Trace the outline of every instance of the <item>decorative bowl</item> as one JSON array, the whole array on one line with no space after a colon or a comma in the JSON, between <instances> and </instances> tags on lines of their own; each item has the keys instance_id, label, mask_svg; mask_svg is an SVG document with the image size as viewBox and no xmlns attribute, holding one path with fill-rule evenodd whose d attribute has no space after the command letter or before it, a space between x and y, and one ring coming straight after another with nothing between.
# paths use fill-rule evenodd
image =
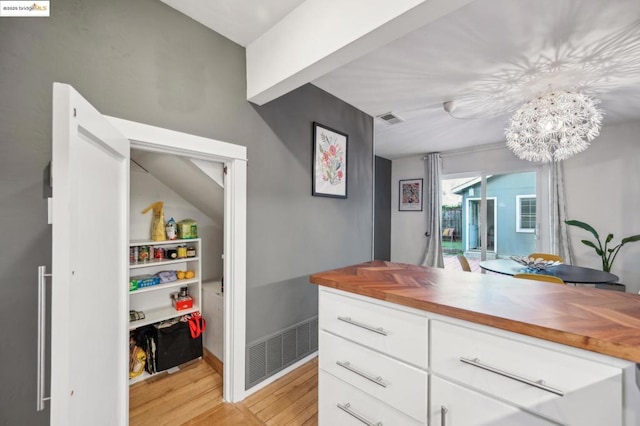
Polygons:
<instances>
[{"instance_id":1,"label":"decorative bowl","mask_svg":"<svg viewBox=\"0 0 640 426\"><path fill-rule=\"evenodd\" d=\"M528 268L536 270L546 270L554 266L562 264L562 262L557 261L545 260L541 258L535 259L531 257L526 257L512 256L511 259L519 263Z\"/></svg>"}]
</instances>

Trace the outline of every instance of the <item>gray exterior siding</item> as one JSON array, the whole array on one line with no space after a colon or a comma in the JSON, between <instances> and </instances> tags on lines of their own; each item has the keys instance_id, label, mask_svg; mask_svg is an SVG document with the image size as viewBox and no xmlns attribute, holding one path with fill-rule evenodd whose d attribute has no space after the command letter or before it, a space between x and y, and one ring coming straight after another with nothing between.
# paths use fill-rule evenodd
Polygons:
<instances>
[{"instance_id":1,"label":"gray exterior siding","mask_svg":"<svg viewBox=\"0 0 640 426\"><path fill-rule=\"evenodd\" d=\"M516 232L516 222L517 196L536 194L536 173L532 172L503 175L494 175L487 178L487 199L495 198L495 213L497 217L497 228L494 232L497 254L502 255L526 255L535 251L536 246L535 233ZM473 240L473 235L469 235L467 224L470 217L467 200L471 198L480 198L481 191L480 182L465 189L462 194L463 228L462 238L463 248L466 248L469 240ZM490 227L494 224L489 222L486 226Z\"/></svg>"}]
</instances>

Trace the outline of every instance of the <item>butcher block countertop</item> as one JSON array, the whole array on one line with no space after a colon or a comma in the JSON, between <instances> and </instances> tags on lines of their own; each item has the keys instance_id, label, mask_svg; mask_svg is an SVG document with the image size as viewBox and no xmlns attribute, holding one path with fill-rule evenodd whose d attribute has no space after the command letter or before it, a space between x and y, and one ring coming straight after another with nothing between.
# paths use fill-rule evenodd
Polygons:
<instances>
[{"instance_id":1,"label":"butcher block countertop","mask_svg":"<svg viewBox=\"0 0 640 426\"><path fill-rule=\"evenodd\" d=\"M496 275L453 271L391 262L373 261L338 269L314 274L309 278L312 283L443 315L547 340L640 363L640 295L568 285L561 285Z\"/></svg>"}]
</instances>

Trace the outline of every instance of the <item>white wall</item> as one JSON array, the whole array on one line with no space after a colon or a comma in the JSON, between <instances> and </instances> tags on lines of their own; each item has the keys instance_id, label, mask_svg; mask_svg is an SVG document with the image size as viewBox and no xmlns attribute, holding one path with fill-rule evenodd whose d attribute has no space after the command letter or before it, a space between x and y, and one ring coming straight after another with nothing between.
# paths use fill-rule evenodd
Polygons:
<instances>
[{"instance_id":1,"label":"white wall","mask_svg":"<svg viewBox=\"0 0 640 426\"><path fill-rule=\"evenodd\" d=\"M565 178L567 197L567 212L569 218L584 221L591 225L601 234L614 233L614 238L612 242L617 244L621 238L640 233L640 142L638 138L640 131L640 121L605 127L588 150L565 161ZM637 293L640 289L640 241L624 246L614 264L612 272L620 277L620 282L626 284L628 292ZM601 264L594 250L582 244L579 240L588 239L591 235L587 232L577 228L571 228L570 233L575 256L574 264L600 269Z\"/></svg>"},{"instance_id":2,"label":"white wall","mask_svg":"<svg viewBox=\"0 0 640 426\"><path fill-rule=\"evenodd\" d=\"M420 264L424 256L427 241L425 236L427 219L427 205L423 206L423 212L398 211L399 181L403 179L422 178L424 183L426 178L424 155L393 160L392 167L391 257L392 261L414 264ZM443 155L442 168L442 174L446 177L455 177L461 174L478 174L483 171L489 170L493 173L506 173L531 167L531 163L517 159L503 144L492 144L470 151L469 149L449 152Z\"/></svg>"},{"instance_id":3,"label":"white wall","mask_svg":"<svg viewBox=\"0 0 640 426\"><path fill-rule=\"evenodd\" d=\"M599 137L593 141L589 149L569 159L564 162L568 217L589 223L602 234L613 233L616 245L622 238L640 233L640 142L637 137L640 133L640 122L607 126L603 128ZM394 160L392 166L391 261L419 264L426 248L426 212L398 212L398 188L400 179L425 178L423 155ZM494 172L508 172L531 163L516 159L504 146L497 145L472 154L464 153L457 155L447 153L443 158L443 175L449 175L490 169ZM640 289L640 241L624 247L615 261L612 272L620 277L620 282L626 284L628 292L637 293ZM574 252L574 264L601 270L601 264L594 250L582 244L580 240L589 238L590 234L577 228L571 228L570 235Z\"/></svg>"},{"instance_id":4,"label":"white wall","mask_svg":"<svg viewBox=\"0 0 640 426\"><path fill-rule=\"evenodd\" d=\"M222 263L221 256L223 248L223 229L175 192L163 184L152 175L142 171L134 171L132 168L130 180L130 239L149 239L152 216L151 210L145 214L140 213L153 202L160 201L164 202L164 216L166 222L172 217L177 221L188 218L196 220L198 227L198 234L202 241L202 248L204 255L202 263L202 273L203 281L212 280L219 280L222 275Z\"/></svg>"},{"instance_id":5,"label":"white wall","mask_svg":"<svg viewBox=\"0 0 640 426\"><path fill-rule=\"evenodd\" d=\"M421 178L424 184L425 174L425 162L422 156L414 156L392 161L391 186L391 261L413 264L420 264L425 254L427 240L425 236L427 220L426 210L427 206L423 205L423 211L399 211L399 180Z\"/></svg>"}]
</instances>

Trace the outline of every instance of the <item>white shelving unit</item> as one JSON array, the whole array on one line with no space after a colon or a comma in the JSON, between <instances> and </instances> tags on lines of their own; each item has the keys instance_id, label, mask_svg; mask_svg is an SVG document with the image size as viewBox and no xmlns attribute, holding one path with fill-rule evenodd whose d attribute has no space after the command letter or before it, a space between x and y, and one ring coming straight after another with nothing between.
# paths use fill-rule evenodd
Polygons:
<instances>
[{"instance_id":1,"label":"white shelving unit","mask_svg":"<svg viewBox=\"0 0 640 426\"><path fill-rule=\"evenodd\" d=\"M201 239L197 239L186 239L161 241L135 240L130 242L130 247L150 246L161 247L166 250L175 249L179 246L193 247L196 253L196 257L188 257L172 259L153 259L153 252L150 252L150 259L145 261L138 261L130 262L129 271L129 276L152 275L162 271L184 271L191 270L195 274L194 278L177 280L177 281L139 288L129 292L129 309L144 312L146 318L129 322L129 330L134 330L140 327L199 311L201 311L202 299L201 251L202 247ZM170 295L185 286L189 288L189 294L193 299L193 307L185 310L177 310L173 307ZM129 386L152 376L145 371L139 376L129 380Z\"/></svg>"},{"instance_id":2,"label":"white shelving unit","mask_svg":"<svg viewBox=\"0 0 640 426\"><path fill-rule=\"evenodd\" d=\"M130 322L129 329L132 330L143 326L201 310L202 293L201 272L201 239L196 239L190 239L159 241L135 240L130 242L130 247L150 246L161 247L166 250L175 249L179 246L194 247L197 256L173 259L152 259L153 253L150 253L150 260L144 261L137 261L130 263L130 276L144 275L148 274L152 275L162 271L172 270L177 271L194 271L195 277L191 279L184 279L148 287L143 287L129 292L129 309L144 312L145 319ZM176 310L172 305L170 295L179 291L179 287L188 286L189 294L193 299L193 308L186 310Z\"/></svg>"}]
</instances>

